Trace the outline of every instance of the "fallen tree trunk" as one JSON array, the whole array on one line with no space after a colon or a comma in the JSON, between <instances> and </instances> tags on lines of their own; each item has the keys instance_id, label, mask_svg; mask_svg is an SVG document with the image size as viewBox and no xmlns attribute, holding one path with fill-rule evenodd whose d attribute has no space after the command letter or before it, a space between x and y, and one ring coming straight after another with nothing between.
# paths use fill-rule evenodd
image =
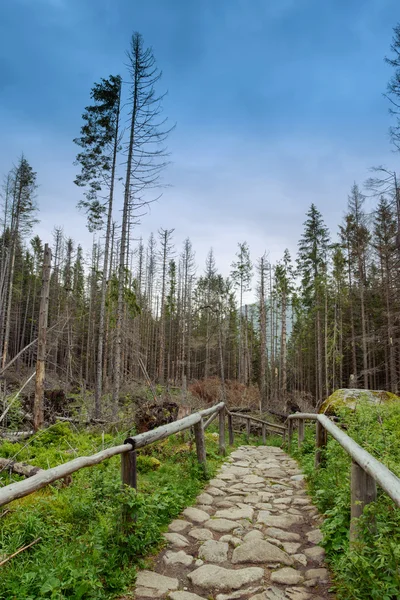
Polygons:
<instances>
[{"instance_id":1,"label":"fallen tree trunk","mask_svg":"<svg viewBox=\"0 0 400 600\"><path fill-rule=\"evenodd\" d=\"M30 477L38 473L43 472L43 470L39 467L34 466L12 460L13 459L0 458L0 471L7 470L26 477Z\"/></svg>"},{"instance_id":2,"label":"fallen tree trunk","mask_svg":"<svg viewBox=\"0 0 400 600\"><path fill-rule=\"evenodd\" d=\"M14 442L31 437L35 432L32 430L28 431L14 432L7 432L6 430L2 430L1 432L0 430L0 437L8 441Z\"/></svg>"}]
</instances>

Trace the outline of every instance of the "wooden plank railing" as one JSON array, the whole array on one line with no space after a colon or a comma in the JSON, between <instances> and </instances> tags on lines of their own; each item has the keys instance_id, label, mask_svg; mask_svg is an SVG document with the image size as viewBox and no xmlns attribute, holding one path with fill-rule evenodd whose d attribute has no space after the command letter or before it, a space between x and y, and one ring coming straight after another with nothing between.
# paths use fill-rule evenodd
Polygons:
<instances>
[{"instance_id":1,"label":"wooden plank railing","mask_svg":"<svg viewBox=\"0 0 400 600\"><path fill-rule=\"evenodd\" d=\"M300 448L304 439L304 421L309 420L316 421L316 446L315 465L317 469L325 465L324 450L326 446L328 433L343 447L352 459L351 476L351 519L350 538L353 542L358 536L358 529L356 519L362 515L365 505L376 500L377 495L376 484L380 486L392 499L399 508L400 506L400 479L389 469L358 444L325 415L308 413L296 413L288 416L288 441L290 449L292 439L294 422L298 420L298 443Z\"/></svg>"},{"instance_id":2,"label":"wooden plank railing","mask_svg":"<svg viewBox=\"0 0 400 600\"><path fill-rule=\"evenodd\" d=\"M238 418L243 417L262 426L263 442L266 438L266 428L272 429L284 435L287 428L252 417L244 416L238 413L230 413L223 402L212 407L199 411L181 419L147 432L127 438L123 444L103 450L93 455L79 457L60 465L40 472L22 481L10 484L0 489L0 507L14 500L28 495L83 468L94 466L116 455L121 455L121 475L123 484L136 488L137 484L136 454L137 450L175 434L193 428L196 445L197 458L206 471L206 453L204 432L214 419L219 418L219 453L224 456L226 452L225 441L225 419L228 419L229 444L234 445L233 417Z\"/></svg>"}]
</instances>

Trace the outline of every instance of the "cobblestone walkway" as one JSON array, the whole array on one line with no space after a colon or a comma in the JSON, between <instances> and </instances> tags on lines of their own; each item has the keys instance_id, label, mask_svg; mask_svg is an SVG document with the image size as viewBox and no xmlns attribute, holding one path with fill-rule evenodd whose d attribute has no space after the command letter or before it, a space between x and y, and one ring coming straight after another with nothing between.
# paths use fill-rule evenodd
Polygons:
<instances>
[{"instance_id":1,"label":"cobblestone walkway","mask_svg":"<svg viewBox=\"0 0 400 600\"><path fill-rule=\"evenodd\" d=\"M172 522L165 536L169 546L155 559L154 570L138 572L135 592L137 600L156 598L175 600L311 600L334 598L329 592L329 574L324 565L324 549L318 545L322 538L319 528L320 516L307 495L297 463L279 448L244 446L233 452L221 468L216 478L210 481L206 490L198 496L196 506L185 509L181 518Z\"/></svg>"}]
</instances>

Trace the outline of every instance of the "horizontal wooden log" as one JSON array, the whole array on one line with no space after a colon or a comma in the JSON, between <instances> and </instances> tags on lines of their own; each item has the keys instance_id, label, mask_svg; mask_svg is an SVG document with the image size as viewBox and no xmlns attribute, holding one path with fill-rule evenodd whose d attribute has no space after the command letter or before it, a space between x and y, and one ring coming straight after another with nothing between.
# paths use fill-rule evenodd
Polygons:
<instances>
[{"instance_id":1,"label":"horizontal wooden log","mask_svg":"<svg viewBox=\"0 0 400 600\"><path fill-rule=\"evenodd\" d=\"M4 470L10 471L23 476L27 477L31 477L36 474L45 471L39 467L29 465L25 463L17 462L13 460L4 458L0 458L0 472Z\"/></svg>"},{"instance_id":2,"label":"horizontal wooden log","mask_svg":"<svg viewBox=\"0 0 400 600\"><path fill-rule=\"evenodd\" d=\"M10 484L0 489L0 507L16 499L23 497L32 493L83 468L96 465L113 456L132 450L132 446L129 444L122 445L110 448L88 457L79 457L61 465L43 471L23 481Z\"/></svg>"},{"instance_id":3,"label":"horizontal wooden log","mask_svg":"<svg viewBox=\"0 0 400 600\"><path fill-rule=\"evenodd\" d=\"M0 507L14 500L30 494L38 490L83 468L94 466L112 457L132 450L133 446L129 443L109 448L88 457L79 457L61 465L52 468L35 475L24 481L13 483L0 489ZM134 436L135 448L137 449L148 445L191 427L201 421L201 417L199 413L195 413L185 418L147 432Z\"/></svg>"},{"instance_id":4,"label":"horizontal wooden log","mask_svg":"<svg viewBox=\"0 0 400 600\"><path fill-rule=\"evenodd\" d=\"M201 415L203 418L210 415L214 413L218 413L225 406L224 402L221 402L214 406L207 409L200 410L197 414Z\"/></svg>"},{"instance_id":5,"label":"horizontal wooden log","mask_svg":"<svg viewBox=\"0 0 400 600\"><path fill-rule=\"evenodd\" d=\"M299 418L304 419L310 419L318 421L325 429L346 451L355 462L369 475L375 480L386 493L390 496L397 506L400 506L400 479L384 465L359 445L336 425L325 415L308 413L295 413L289 417L290 420Z\"/></svg>"},{"instance_id":6,"label":"horizontal wooden log","mask_svg":"<svg viewBox=\"0 0 400 600\"><path fill-rule=\"evenodd\" d=\"M279 433L280 432L286 431L286 427L281 425L269 422L252 416L246 415L239 413L230 412L231 415L235 417L244 419L245 420L249 419L255 423L264 424L270 429L277 429Z\"/></svg>"}]
</instances>

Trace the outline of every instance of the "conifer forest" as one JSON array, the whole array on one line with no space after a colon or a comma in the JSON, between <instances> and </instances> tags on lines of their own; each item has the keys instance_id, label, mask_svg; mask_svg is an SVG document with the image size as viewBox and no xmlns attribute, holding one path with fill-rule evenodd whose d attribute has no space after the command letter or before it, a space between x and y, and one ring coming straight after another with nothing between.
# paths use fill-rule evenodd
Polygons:
<instances>
[{"instance_id":1,"label":"conifer forest","mask_svg":"<svg viewBox=\"0 0 400 600\"><path fill-rule=\"evenodd\" d=\"M196 262L196 249L188 237L180 248L174 243L174 229L160 228L144 240L140 234L140 221L148 203L162 194L161 176L168 178L168 137L174 130L163 111L163 82L157 61L140 34L132 35L126 72L103 78L88 91L88 105L83 109L81 129L75 132L76 155L75 182L83 195L77 210L86 212L88 229L94 233L92 249L83 248L67 225L54 228L45 241L33 233L40 216L40 172L35 171L34 157L16 156L10 171L3 173L0 251L0 339L2 371L13 358L12 376L28 376L35 366L44 247L48 242L52 254L49 293L47 371L64 384L94 392L96 416L103 414L103 396L107 395L107 409L116 412L119 398L133 381L149 380L169 387L218 377L223 395L226 380L258 388L261 411L273 408L284 413L288 402L316 406L336 388L353 387L398 391L400 380L400 268L400 191L397 173L379 165L372 166L370 179L349 185L346 215L339 215L336 230L329 230L317 205L311 204L304 216L303 230L294 256L282 247L282 258L273 265L268 258L268 233L265 240L266 253L257 257L251 251L251 240L239 240L229 275L221 273L211 243L205 265ZM393 69L388 91L392 113L391 142L398 149L399 129L400 28L396 27L389 62ZM115 196L123 197L123 211L115 210ZM251 290L255 300L245 304L242 296ZM373 198L373 210L366 209L366 198ZM7 371L4 370L3 393L7 391Z\"/></svg>"},{"instance_id":2,"label":"conifer forest","mask_svg":"<svg viewBox=\"0 0 400 600\"><path fill-rule=\"evenodd\" d=\"M400 599L400 170L400 19L394 0L335 2L312 0L205 0L198 4L180 0L152 0L142 4L121 0L13 0L0 6L0 501L0 600L383 600Z\"/></svg>"}]
</instances>

